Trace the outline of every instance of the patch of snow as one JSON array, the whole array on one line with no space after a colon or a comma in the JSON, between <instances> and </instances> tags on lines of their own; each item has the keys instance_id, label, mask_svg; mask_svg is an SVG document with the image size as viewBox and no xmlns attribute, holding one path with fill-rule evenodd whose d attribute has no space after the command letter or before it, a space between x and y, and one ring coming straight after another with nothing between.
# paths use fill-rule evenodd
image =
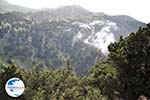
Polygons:
<instances>
[{"instance_id":1,"label":"patch of snow","mask_svg":"<svg viewBox=\"0 0 150 100\"><path fill-rule=\"evenodd\" d=\"M76 34L78 35L74 35L76 36L73 38L72 46L74 46L75 42L81 40L83 36L83 35L80 31Z\"/></svg>"},{"instance_id":2,"label":"patch of snow","mask_svg":"<svg viewBox=\"0 0 150 100\"><path fill-rule=\"evenodd\" d=\"M92 22L88 25L96 25L97 24L104 25L106 22L102 20L97 20Z\"/></svg>"},{"instance_id":3,"label":"patch of snow","mask_svg":"<svg viewBox=\"0 0 150 100\"><path fill-rule=\"evenodd\" d=\"M92 28L88 25L90 24L79 22L75 22L71 24L74 24L72 25L78 24L79 26L79 27L83 28L87 28L91 29Z\"/></svg>"},{"instance_id":4,"label":"patch of snow","mask_svg":"<svg viewBox=\"0 0 150 100\"><path fill-rule=\"evenodd\" d=\"M78 39L82 39L83 35L80 31L79 31L76 36Z\"/></svg>"},{"instance_id":5,"label":"patch of snow","mask_svg":"<svg viewBox=\"0 0 150 100\"><path fill-rule=\"evenodd\" d=\"M80 27L83 28L87 28L91 29L91 27L87 24L82 24L84 23L80 24Z\"/></svg>"},{"instance_id":6,"label":"patch of snow","mask_svg":"<svg viewBox=\"0 0 150 100\"><path fill-rule=\"evenodd\" d=\"M95 33L95 36L89 36L87 39L83 40L84 43L95 46L97 48L101 49L101 50L104 54L108 54L108 46L110 43L115 41L115 39L114 35L111 31L111 29L116 30L119 28L117 27L116 23L108 21L107 19L105 22L105 26L98 32ZM93 22L92 24L99 23L97 22Z\"/></svg>"},{"instance_id":7,"label":"patch of snow","mask_svg":"<svg viewBox=\"0 0 150 100\"><path fill-rule=\"evenodd\" d=\"M91 34L88 34L88 35L85 33L83 33L80 31L76 34L73 40L73 45L76 41L81 40L86 44L88 44L96 47L97 48L101 49L102 53L107 54L108 54L108 46L110 43L115 41L115 38L113 32L112 34L112 30L118 30L117 24L108 20L96 20L90 23L87 23L75 22L72 24L77 24L82 28L86 28L91 30ZM101 28L102 26L101 31L100 29L97 33L95 30L94 25L100 25Z\"/></svg>"},{"instance_id":8,"label":"patch of snow","mask_svg":"<svg viewBox=\"0 0 150 100\"><path fill-rule=\"evenodd\" d=\"M110 27L108 26L106 26L102 28L101 31L102 32L110 32Z\"/></svg>"},{"instance_id":9,"label":"patch of snow","mask_svg":"<svg viewBox=\"0 0 150 100\"><path fill-rule=\"evenodd\" d=\"M83 41L84 43L95 46L97 48L101 49L102 53L107 54L108 54L108 46L110 43L115 41L115 39L113 33L109 33L104 31L99 31L101 32L97 32L96 35L97 38L94 40L92 39L92 43L91 41L88 41L92 38L91 37L89 37Z\"/></svg>"},{"instance_id":10,"label":"patch of snow","mask_svg":"<svg viewBox=\"0 0 150 100\"><path fill-rule=\"evenodd\" d=\"M114 29L115 30L119 29L118 28L116 23L108 21L107 25Z\"/></svg>"}]
</instances>

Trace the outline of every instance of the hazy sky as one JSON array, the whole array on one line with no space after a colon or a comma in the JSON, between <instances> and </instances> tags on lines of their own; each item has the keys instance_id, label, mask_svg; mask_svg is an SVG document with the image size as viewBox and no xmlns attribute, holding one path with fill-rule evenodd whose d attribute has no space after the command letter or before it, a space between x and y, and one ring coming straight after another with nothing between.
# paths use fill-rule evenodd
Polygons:
<instances>
[{"instance_id":1,"label":"hazy sky","mask_svg":"<svg viewBox=\"0 0 150 100\"><path fill-rule=\"evenodd\" d=\"M97 12L103 12L110 15L128 15L146 23L149 23L150 21L150 0L6 0L9 2L13 4L15 4L37 9L42 8L55 8L60 6L71 5L79 5L90 11Z\"/></svg>"}]
</instances>

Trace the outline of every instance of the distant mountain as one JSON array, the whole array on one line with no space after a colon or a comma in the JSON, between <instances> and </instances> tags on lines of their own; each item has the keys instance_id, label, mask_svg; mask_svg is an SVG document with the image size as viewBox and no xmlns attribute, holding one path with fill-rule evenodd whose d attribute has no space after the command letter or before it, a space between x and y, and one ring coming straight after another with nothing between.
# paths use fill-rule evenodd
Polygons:
<instances>
[{"instance_id":1,"label":"distant mountain","mask_svg":"<svg viewBox=\"0 0 150 100\"><path fill-rule=\"evenodd\" d=\"M59 68L60 66L64 66L64 62L68 59L70 59L71 63L75 68L78 74L85 74L87 71L98 59L106 57L108 53L107 47L110 43L118 40L121 35L126 36L131 32L135 32L141 26L142 28L145 24L132 18L128 16L121 15L117 16L110 16L103 13L94 13L86 10L78 6L64 6L66 7L61 7L54 9L45 9L41 11L30 13L25 14L17 12L11 13L0 14L0 54L1 60L8 62L12 59L16 61L20 65L27 67L34 65L36 62L40 61L43 63L43 67L48 66L55 68Z\"/></svg>"},{"instance_id":2,"label":"distant mountain","mask_svg":"<svg viewBox=\"0 0 150 100\"><path fill-rule=\"evenodd\" d=\"M107 53L107 47L109 43L118 40L121 35L123 36L127 36L130 32L134 32L140 27L145 26L145 23L143 23L129 16L124 15L110 16L103 13L94 13L87 10L79 6L74 5L72 6L67 6L61 7L54 9L44 9L43 11L35 12L37 13L32 13L29 15L36 20L42 21L40 20L42 20L61 19L65 19L69 20L72 24L74 24L79 27L80 27L81 30L78 33L74 39L74 42L79 40L85 43L93 46L97 48L102 49L103 52Z\"/></svg>"},{"instance_id":3,"label":"distant mountain","mask_svg":"<svg viewBox=\"0 0 150 100\"><path fill-rule=\"evenodd\" d=\"M0 13L12 12L13 11L21 12L25 13L29 12L33 12L37 11L37 10L24 7L16 5L11 4L4 0L0 0Z\"/></svg>"},{"instance_id":4,"label":"distant mountain","mask_svg":"<svg viewBox=\"0 0 150 100\"><path fill-rule=\"evenodd\" d=\"M73 6L64 6L56 8L50 9L44 9L37 12L33 14L32 12L31 15L31 16L38 20L44 20L52 18L74 18L79 19L84 17L88 18L87 17L92 15L93 13L81 7L76 5L71 5Z\"/></svg>"}]
</instances>

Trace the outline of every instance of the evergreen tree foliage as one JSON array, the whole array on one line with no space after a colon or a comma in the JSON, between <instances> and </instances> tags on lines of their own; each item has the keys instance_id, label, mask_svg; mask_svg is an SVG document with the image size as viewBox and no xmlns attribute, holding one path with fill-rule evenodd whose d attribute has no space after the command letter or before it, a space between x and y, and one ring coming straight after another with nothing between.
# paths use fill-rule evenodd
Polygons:
<instances>
[{"instance_id":1,"label":"evergreen tree foliage","mask_svg":"<svg viewBox=\"0 0 150 100\"><path fill-rule=\"evenodd\" d=\"M90 71L89 80L90 85L91 85L96 88L99 88L102 92L103 95L107 95L110 98L115 98L113 97L117 94L115 93L117 90L117 75L118 73L116 68L107 60L101 60L99 61L94 65Z\"/></svg>"},{"instance_id":2,"label":"evergreen tree foliage","mask_svg":"<svg viewBox=\"0 0 150 100\"><path fill-rule=\"evenodd\" d=\"M9 96L8 95L5 90L5 85L7 81L11 78L17 78L15 77L19 78L24 81L23 77L23 73L24 71L25 70L21 69L14 64L12 65L6 65L1 63L0 67L1 65L0 74L0 100L20 100L20 99L24 100L25 98L25 96L23 95L19 97L21 98L13 98Z\"/></svg>"},{"instance_id":3,"label":"evergreen tree foliage","mask_svg":"<svg viewBox=\"0 0 150 100\"><path fill-rule=\"evenodd\" d=\"M110 54L109 56L110 58L118 69L119 69L119 82L120 92L122 96L125 100L132 100L136 99L140 94L145 95L149 97L150 95L150 24L147 25L147 26L143 28L139 28L139 30L135 33L131 33L128 37L124 38L121 37L119 41L119 42L112 43L112 44L108 46Z\"/></svg>"},{"instance_id":4,"label":"evergreen tree foliage","mask_svg":"<svg viewBox=\"0 0 150 100\"><path fill-rule=\"evenodd\" d=\"M144 28L140 28L136 33L132 33L128 36L124 38L120 36L120 41L110 44L108 48L110 53L107 59L101 60L96 63L92 68L88 76L78 76L75 72L71 65L68 59L64 68L58 69L54 69L47 67L46 68L42 62L37 63L30 69L23 69L12 62L7 65L0 62L0 96L1 100L59 100L107 100L112 99L114 100L118 98L122 98L126 100L133 100L137 99L140 95L144 95L149 98L150 94L150 56L150 23ZM12 78L17 77L24 81L25 85L25 91L23 95L18 98L12 98L6 94L4 87L8 79Z\"/></svg>"},{"instance_id":5,"label":"evergreen tree foliage","mask_svg":"<svg viewBox=\"0 0 150 100\"><path fill-rule=\"evenodd\" d=\"M65 67L62 69L53 69L43 68L41 69L39 65L33 66L33 68L29 70L25 70L20 68L13 64L14 65L6 65L2 64L1 66L0 79L1 77L0 84L0 88L2 88L0 91L0 100L107 100L106 96L104 96L102 95L102 91L98 88L94 87L88 83L88 78L86 77L82 77L78 76L73 72L72 68L69 63L68 63L67 67ZM24 81L25 86L25 90L22 96L21 96L17 98L13 98L7 95L4 88L7 80L14 77L15 77L19 78Z\"/></svg>"}]
</instances>

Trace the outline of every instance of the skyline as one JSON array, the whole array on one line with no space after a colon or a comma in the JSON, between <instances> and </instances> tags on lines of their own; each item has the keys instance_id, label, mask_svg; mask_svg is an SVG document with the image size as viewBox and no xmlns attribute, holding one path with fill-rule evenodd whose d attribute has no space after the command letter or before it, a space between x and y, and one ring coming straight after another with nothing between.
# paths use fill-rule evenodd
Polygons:
<instances>
[{"instance_id":1,"label":"skyline","mask_svg":"<svg viewBox=\"0 0 150 100\"><path fill-rule=\"evenodd\" d=\"M150 13L148 13L148 9L150 9L149 3L150 1L146 0L131 0L133 1L127 0L60 0L41 0L43 1L37 0L5 0L12 4L19 5L26 7L35 9L48 8L56 8L61 6L74 5L78 5L90 11L95 12L102 12L109 15L127 15L132 17L136 19L145 23L149 23L150 21Z\"/></svg>"}]
</instances>

